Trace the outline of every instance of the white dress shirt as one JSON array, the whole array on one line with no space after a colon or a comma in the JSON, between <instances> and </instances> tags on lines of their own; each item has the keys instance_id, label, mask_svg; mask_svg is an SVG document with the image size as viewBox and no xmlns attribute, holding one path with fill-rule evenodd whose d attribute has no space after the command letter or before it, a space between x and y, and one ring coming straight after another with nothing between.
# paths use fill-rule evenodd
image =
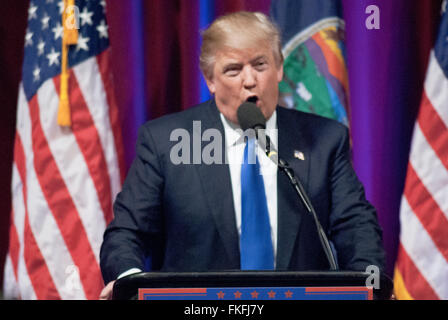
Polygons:
<instances>
[{"instance_id":1,"label":"white dress shirt","mask_svg":"<svg viewBox=\"0 0 448 320\"><path fill-rule=\"evenodd\" d=\"M240 127L230 122L220 113L221 120L223 124L224 128L226 148L226 161L229 165L236 219L238 233L241 237L241 166L243 162L244 151L245 145L244 136L242 136ZM274 254L274 267L277 248L277 167L266 155L262 148L257 147L257 155L260 165L261 173L263 177L271 230L271 236ZM277 147L278 135L276 120L276 110L266 123L266 134L269 135L272 144Z\"/></svg>"}]
</instances>

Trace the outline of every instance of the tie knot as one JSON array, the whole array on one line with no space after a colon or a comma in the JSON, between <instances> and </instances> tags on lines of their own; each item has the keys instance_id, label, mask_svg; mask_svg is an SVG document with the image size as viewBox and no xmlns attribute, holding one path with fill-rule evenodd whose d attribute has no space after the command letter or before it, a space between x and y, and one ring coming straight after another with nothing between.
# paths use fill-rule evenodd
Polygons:
<instances>
[{"instance_id":1,"label":"tie knot","mask_svg":"<svg viewBox=\"0 0 448 320\"><path fill-rule=\"evenodd\" d=\"M245 137L246 141L246 143L244 155L244 160L246 164L256 164L256 160L255 143L256 140L254 136L248 136L250 137Z\"/></svg>"}]
</instances>

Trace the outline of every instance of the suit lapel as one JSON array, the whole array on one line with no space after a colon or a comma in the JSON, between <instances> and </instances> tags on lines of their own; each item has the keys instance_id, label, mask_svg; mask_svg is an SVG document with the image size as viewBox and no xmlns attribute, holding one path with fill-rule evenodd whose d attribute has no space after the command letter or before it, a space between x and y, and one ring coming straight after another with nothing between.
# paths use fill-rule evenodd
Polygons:
<instances>
[{"instance_id":1,"label":"suit lapel","mask_svg":"<svg viewBox=\"0 0 448 320\"><path fill-rule=\"evenodd\" d=\"M294 189L285 174L279 170L277 176L278 212L278 234L277 257L277 270L284 270L288 268L297 238L300 227L302 214L306 214L305 209ZM300 132L301 129L298 124L288 111L283 109L283 107L278 107L277 110L279 157L288 162L293 171L306 190L308 180L310 157L310 150Z\"/></svg>"},{"instance_id":2,"label":"suit lapel","mask_svg":"<svg viewBox=\"0 0 448 320\"><path fill-rule=\"evenodd\" d=\"M222 139L222 153L223 162L220 164L213 163L208 165L203 163L196 165L201 182L205 191L205 196L214 219L216 227L224 245L232 266L238 268L240 263L239 252L238 238L231 182L229 168L225 161L225 136L223 126L219 116L219 112L213 99L202 117L201 126L202 133L208 129L216 129L220 132ZM202 141L202 151L209 142Z\"/></svg>"}]
</instances>

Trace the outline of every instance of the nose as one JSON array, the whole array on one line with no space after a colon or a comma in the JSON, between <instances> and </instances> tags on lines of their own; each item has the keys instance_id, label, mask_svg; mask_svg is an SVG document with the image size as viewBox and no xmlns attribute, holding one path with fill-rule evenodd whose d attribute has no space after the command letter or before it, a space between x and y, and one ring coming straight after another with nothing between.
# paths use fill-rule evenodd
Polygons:
<instances>
[{"instance_id":1,"label":"nose","mask_svg":"<svg viewBox=\"0 0 448 320\"><path fill-rule=\"evenodd\" d=\"M243 84L246 89L250 89L255 87L257 83L256 72L252 69L253 68L247 67L243 69Z\"/></svg>"}]
</instances>

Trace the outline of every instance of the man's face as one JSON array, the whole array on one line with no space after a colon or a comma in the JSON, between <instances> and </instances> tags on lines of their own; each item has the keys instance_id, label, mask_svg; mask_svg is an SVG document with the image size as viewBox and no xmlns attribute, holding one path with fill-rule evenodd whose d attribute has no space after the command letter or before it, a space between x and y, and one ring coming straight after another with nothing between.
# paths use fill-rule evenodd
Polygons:
<instances>
[{"instance_id":1,"label":"man's face","mask_svg":"<svg viewBox=\"0 0 448 320\"><path fill-rule=\"evenodd\" d=\"M276 107L278 100L278 83L282 80L283 74L283 66L277 67L271 48L267 45L255 48L243 49L238 49L230 48L221 50L217 52L212 79L206 79L208 87L211 93L215 95L216 104L219 110L227 119L238 125L237 114L237 110L239 106L250 98L256 101L256 105L262 112L266 119L270 118Z\"/></svg>"}]
</instances>

